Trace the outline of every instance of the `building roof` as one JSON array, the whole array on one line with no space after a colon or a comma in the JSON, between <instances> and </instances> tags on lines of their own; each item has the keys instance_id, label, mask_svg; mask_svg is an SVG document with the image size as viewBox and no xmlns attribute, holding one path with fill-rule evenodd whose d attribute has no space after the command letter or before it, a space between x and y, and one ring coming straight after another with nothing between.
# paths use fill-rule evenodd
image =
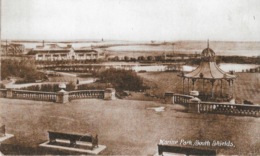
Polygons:
<instances>
[{"instance_id":1,"label":"building roof","mask_svg":"<svg viewBox=\"0 0 260 156\"><path fill-rule=\"evenodd\" d=\"M194 70L188 73L182 75L182 77L188 78L201 79L232 79L236 78L236 75L234 75L227 73L221 69L216 65L216 62L210 62L212 61L205 62L207 61L202 61L198 67Z\"/></svg>"},{"instance_id":2,"label":"building roof","mask_svg":"<svg viewBox=\"0 0 260 156\"><path fill-rule=\"evenodd\" d=\"M76 53L97 53L97 51L91 48L85 48L87 47L75 49L70 45L66 46L67 47L62 47L56 44L46 44L43 46L38 46L34 49L32 50L36 53L67 53L71 51L71 49Z\"/></svg>"},{"instance_id":3,"label":"building roof","mask_svg":"<svg viewBox=\"0 0 260 156\"><path fill-rule=\"evenodd\" d=\"M81 49L76 49L74 50L76 54L77 53L83 52L86 53L87 52L88 53L92 52L97 53L97 51L93 49L89 48L79 48Z\"/></svg>"},{"instance_id":4,"label":"building roof","mask_svg":"<svg viewBox=\"0 0 260 156\"><path fill-rule=\"evenodd\" d=\"M236 77L236 75L230 74L224 71L217 66L215 59L215 52L210 48L209 47L209 41L208 43L208 47L202 51L201 56L201 61L199 66L194 70L188 73L184 73L181 75L180 76L182 77L194 79L235 79Z\"/></svg>"},{"instance_id":5,"label":"building roof","mask_svg":"<svg viewBox=\"0 0 260 156\"><path fill-rule=\"evenodd\" d=\"M64 47L62 47L56 44L46 44L43 46L38 46L33 50L36 51L65 51L63 50L68 51L72 48L70 46Z\"/></svg>"}]
</instances>

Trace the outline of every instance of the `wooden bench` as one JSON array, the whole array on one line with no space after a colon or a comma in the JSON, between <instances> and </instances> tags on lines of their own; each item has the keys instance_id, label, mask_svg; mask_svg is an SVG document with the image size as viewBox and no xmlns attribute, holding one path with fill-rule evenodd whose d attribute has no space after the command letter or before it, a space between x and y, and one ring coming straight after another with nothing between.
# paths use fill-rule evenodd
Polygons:
<instances>
[{"instance_id":1,"label":"wooden bench","mask_svg":"<svg viewBox=\"0 0 260 156\"><path fill-rule=\"evenodd\" d=\"M70 141L70 145L68 146L72 147L76 147L77 143L77 141L90 143L91 145L91 150L92 150L96 147L98 147L98 135L93 136L88 134L84 135L76 134L71 134L58 132L48 131L49 137L49 143L52 144L56 143L58 141L55 139L59 139L66 140Z\"/></svg>"},{"instance_id":2,"label":"wooden bench","mask_svg":"<svg viewBox=\"0 0 260 156\"><path fill-rule=\"evenodd\" d=\"M215 150L203 149L188 147L172 146L166 145L162 145L158 144L158 153L159 155L163 155L163 152L175 153L177 154L194 155L216 155L216 151Z\"/></svg>"}]
</instances>

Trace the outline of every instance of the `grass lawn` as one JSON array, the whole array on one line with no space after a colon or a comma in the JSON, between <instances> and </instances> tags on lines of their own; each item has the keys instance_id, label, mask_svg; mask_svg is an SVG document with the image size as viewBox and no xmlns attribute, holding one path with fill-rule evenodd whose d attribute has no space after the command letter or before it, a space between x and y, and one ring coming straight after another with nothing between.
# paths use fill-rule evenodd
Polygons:
<instances>
[{"instance_id":1,"label":"grass lawn","mask_svg":"<svg viewBox=\"0 0 260 156\"><path fill-rule=\"evenodd\" d=\"M178 140L182 139L195 141L197 139L214 141L212 140L226 141L230 140L234 143L235 147L209 147L212 149L216 149L219 154L241 154L246 155L253 151L255 154L260 154L259 130L260 126L260 122L259 118L249 117L238 117L221 115L207 114L193 114L175 111L173 105L166 105L149 101L115 100L108 101L95 99L81 100L75 100L66 104L25 100L20 100L0 98L1 124L5 124L7 132L15 135L15 138L9 140L4 144L15 144L20 146L20 148L15 148L11 151L5 151L4 154L53 154L47 150L42 151L37 148L39 144L47 140L47 130L76 133L97 133L99 136L99 143L108 147L102 154L107 155L154 155L157 151L157 145L161 139L168 140ZM156 106L166 106L166 111L162 112L157 112L147 108ZM24 148L29 150L22 150Z\"/></svg>"},{"instance_id":2,"label":"grass lawn","mask_svg":"<svg viewBox=\"0 0 260 156\"><path fill-rule=\"evenodd\" d=\"M144 82L148 85L152 87L150 88L152 89L145 91L151 94L159 96L159 97L163 97L164 93L168 91L169 92L182 93L183 89L182 84L182 80L181 78L177 76L177 73L167 72L149 72L145 73L139 73L137 74L144 78ZM235 80L234 91L234 96L238 102L239 103L243 102L241 101L243 100L247 100L251 101L255 104L260 104L260 73L236 73L236 75L238 75L237 79ZM226 81L223 81L223 94L226 93L231 93L231 89ZM195 82L195 90L198 89L196 90L202 91L202 81L200 80ZM215 94L220 95L220 82L215 82L216 87L214 89ZM211 91L211 85L208 81L205 84L205 91L209 93L210 95ZM189 81L185 80L185 94L188 94L188 82ZM192 90L192 84L190 80L189 88Z\"/></svg>"}]
</instances>

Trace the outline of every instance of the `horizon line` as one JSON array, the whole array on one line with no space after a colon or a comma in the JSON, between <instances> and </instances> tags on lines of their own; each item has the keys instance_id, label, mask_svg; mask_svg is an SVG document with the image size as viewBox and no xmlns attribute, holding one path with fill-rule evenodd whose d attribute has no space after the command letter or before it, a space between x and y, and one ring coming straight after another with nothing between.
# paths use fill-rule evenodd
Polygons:
<instances>
[{"instance_id":1,"label":"horizon line","mask_svg":"<svg viewBox=\"0 0 260 156\"><path fill-rule=\"evenodd\" d=\"M193 41L207 42L208 39L203 40L201 39L195 40L197 39L188 39L170 40L152 40L154 39L148 40L134 40L116 39L103 39L105 38L97 39L63 39L9 39L5 38L7 39L1 39L1 42L10 41L16 41L20 42L25 41L23 42L30 41L34 41L38 42L42 41L53 42L85 42L98 41L103 42L112 41L116 41L133 42L173 42L188 41L195 42ZM260 42L260 39L259 41L257 40L210 40L209 38L209 42Z\"/></svg>"}]
</instances>

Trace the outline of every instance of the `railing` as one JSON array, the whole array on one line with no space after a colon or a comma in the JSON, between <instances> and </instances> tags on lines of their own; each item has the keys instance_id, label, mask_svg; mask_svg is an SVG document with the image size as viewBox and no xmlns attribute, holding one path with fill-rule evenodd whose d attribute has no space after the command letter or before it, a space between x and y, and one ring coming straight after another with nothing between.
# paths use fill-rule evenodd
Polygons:
<instances>
[{"instance_id":1,"label":"railing","mask_svg":"<svg viewBox=\"0 0 260 156\"><path fill-rule=\"evenodd\" d=\"M78 91L73 91L69 92L69 99L70 101L74 99L90 98L104 99L104 92L106 91L102 90L80 90Z\"/></svg>"},{"instance_id":2,"label":"railing","mask_svg":"<svg viewBox=\"0 0 260 156\"><path fill-rule=\"evenodd\" d=\"M0 89L0 97L6 97L7 93L7 90L5 89Z\"/></svg>"},{"instance_id":3,"label":"railing","mask_svg":"<svg viewBox=\"0 0 260 156\"><path fill-rule=\"evenodd\" d=\"M13 92L13 96L11 97L18 99L28 99L32 100L47 101L51 101L55 102L56 100L56 93L54 92L45 92L35 91L19 90L14 90Z\"/></svg>"},{"instance_id":4,"label":"railing","mask_svg":"<svg viewBox=\"0 0 260 156\"><path fill-rule=\"evenodd\" d=\"M260 115L260 106L251 105L239 104L228 104L216 103L206 102L202 102L198 104L198 107L199 113L213 113L222 114L233 115L250 116L254 116L259 117Z\"/></svg>"},{"instance_id":5,"label":"railing","mask_svg":"<svg viewBox=\"0 0 260 156\"><path fill-rule=\"evenodd\" d=\"M190 99L191 99L195 98L193 96L178 94L173 94L173 103L180 104L188 104Z\"/></svg>"}]
</instances>

